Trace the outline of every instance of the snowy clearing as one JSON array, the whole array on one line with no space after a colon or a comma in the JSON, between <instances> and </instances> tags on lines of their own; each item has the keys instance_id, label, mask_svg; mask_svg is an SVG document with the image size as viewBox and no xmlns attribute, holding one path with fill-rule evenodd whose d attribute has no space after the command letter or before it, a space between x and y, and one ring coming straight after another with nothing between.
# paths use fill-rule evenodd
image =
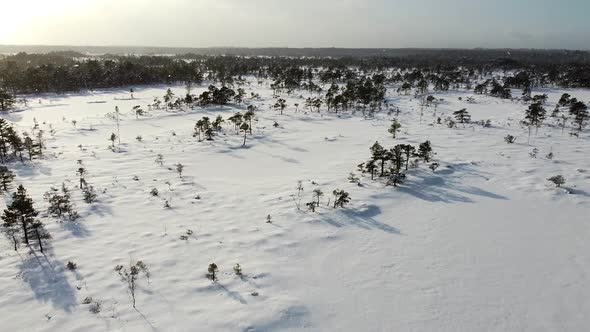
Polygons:
<instances>
[{"instance_id":1,"label":"snowy clearing","mask_svg":"<svg viewBox=\"0 0 590 332\"><path fill-rule=\"evenodd\" d=\"M389 87L386 98L391 106L399 107L401 128L396 140L386 131L395 115L382 110L372 117L349 113L308 112L299 96L284 97L288 106L282 115L272 108L272 92L266 81L262 88L253 84L244 88L260 94L262 98L245 102L258 106L253 131L242 148L243 136L228 122L212 142L193 137L195 123L204 116L227 118L236 112L246 112L246 105L170 110L158 109L136 119L131 107L146 106L166 93L167 85L136 89L132 100L126 90L95 91L80 94L29 96L29 106L2 116L21 131L30 131L36 120L47 136L44 157L27 163L13 162L16 184L24 184L52 238L44 255L22 246L15 252L9 239L0 241L0 331L19 331L25 321L30 331L549 331L584 331L590 323L590 223L590 139L588 130L573 138L549 117L527 145L527 129L520 126L527 104L461 91L432 94L441 100L436 109L427 106L420 122L420 100L396 93L396 87ZM434 173L425 163L408 171L406 181L396 189L357 171L357 165L370 159L370 147L377 141L388 149L399 143L417 145L430 139L439 167ZM70 188L79 220L60 223L48 214L44 193L64 183ZM141 260L149 267L150 278L139 277L136 292L137 308L133 310L127 286L113 268ZM474 121L492 120L489 128L473 123L450 128L435 121L466 107ZM325 194L316 213L297 207L297 181L303 181L302 204L313 200L311 192L319 187ZM82 165L87 170L86 181L97 190L97 202L84 203L75 171ZM350 192L351 203L341 210L327 205L335 188ZM117 107L121 110L120 142L111 152L109 136L118 132L114 120L105 116ZM544 90L550 110L564 90ZM216 283L206 278L208 265L213 262L220 268ZM546 179L561 173L567 182L558 189ZM581 100L590 100L590 90L566 91ZM513 145L503 142L508 133L518 138ZM360 185L348 181L350 171L360 178ZM232 270L237 262L243 270L242 278ZM171 88L176 95L184 95L184 86ZM65 266L70 260L78 265L72 272ZM185 165L181 177L175 170L178 163ZM534 148L538 150L536 158L529 156ZM163 165L154 162L161 153ZM90 312L98 302L99 313Z\"/></svg>"}]
</instances>

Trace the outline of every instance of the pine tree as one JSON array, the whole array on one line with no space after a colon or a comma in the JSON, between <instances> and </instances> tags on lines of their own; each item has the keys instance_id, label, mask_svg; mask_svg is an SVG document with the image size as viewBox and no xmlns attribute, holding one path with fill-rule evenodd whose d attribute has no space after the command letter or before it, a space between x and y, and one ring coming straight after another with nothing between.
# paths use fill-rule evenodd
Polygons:
<instances>
[{"instance_id":1,"label":"pine tree","mask_svg":"<svg viewBox=\"0 0 590 332\"><path fill-rule=\"evenodd\" d=\"M321 205L320 204L320 198L325 194L319 189L314 189L313 192L313 196L316 200L317 206Z\"/></svg>"},{"instance_id":2,"label":"pine tree","mask_svg":"<svg viewBox=\"0 0 590 332\"><path fill-rule=\"evenodd\" d=\"M35 225L37 222L36 218L39 212L34 209L32 199L28 196L25 188L20 184L16 192L14 193L12 199L12 203L4 211L2 218L5 227L11 228L19 224L20 228L19 231L23 237L24 242L28 245L29 243L29 235L34 229L37 236L38 235L39 244L42 252L41 236L41 232L39 232L40 225Z\"/></svg>"},{"instance_id":3,"label":"pine tree","mask_svg":"<svg viewBox=\"0 0 590 332\"><path fill-rule=\"evenodd\" d=\"M375 142L373 146L370 149L372 153L372 160L376 162L378 161L381 162L381 172L380 176L384 176L384 167L385 163L388 158L387 157L388 154L386 150L377 142Z\"/></svg>"},{"instance_id":4,"label":"pine tree","mask_svg":"<svg viewBox=\"0 0 590 332\"><path fill-rule=\"evenodd\" d=\"M535 102L529 106L529 107L526 111L525 122L529 127L529 137L530 139L531 126L535 126L537 131L542 124L544 120L546 115L546 111L541 102Z\"/></svg>"},{"instance_id":5,"label":"pine tree","mask_svg":"<svg viewBox=\"0 0 590 332\"><path fill-rule=\"evenodd\" d=\"M397 145L392 149L390 149L389 154L389 155L394 166L394 169L395 173L399 173L403 165L405 160L404 155L403 145Z\"/></svg>"},{"instance_id":6,"label":"pine tree","mask_svg":"<svg viewBox=\"0 0 590 332\"><path fill-rule=\"evenodd\" d=\"M274 108L280 111L280 115L283 115L283 111L286 107L286 100L281 98L280 97L274 105L273 108Z\"/></svg>"},{"instance_id":7,"label":"pine tree","mask_svg":"<svg viewBox=\"0 0 590 332\"><path fill-rule=\"evenodd\" d=\"M8 136L9 132L8 132L11 127L9 123L4 119L0 119L0 160L3 164L4 163L6 158L7 158L9 142Z\"/></svg>"},{"instance_id":8,"label":"pine tree","mask_svg":"<svg viewBox=\"0 0 590 332\"><path fill-rule=\"evenodd\" d=\"M408 144L404 145L402 145L402 149L404 152L406 157L405 160L406 161L405 166L406 171L408 170L410 158L415 152L417 150L412 145Z\"/></svg>"},{"instance_id":9,"label":"pine tree","mask_svg":"<svg viewBox=\"0 0 590 332\"><path fill-rule=\"evenodd\" d=\"M576 111L574 116L573 123L577 125L579 131L582 131L590 117L590 115L587 109L588 108L582 108L577 111Z\"/></svg>"},{"instance_id":10,"label":"pine tree","mask_svg":"<svg viewBox=\"0 0 590 332\"><path fill-rule=\"evenodd\" d=\"M367 171L371 173L371 180L374 180L375 170L376 172L377 167L375 163L375 160L368 160L365 167Z\"/></svg>"},{"instance_id":11,"label":"pine tree","mask_svg":"<svg viewBox=\"0 0 590 332\"><path fill-rule=\"evenodd\" d=\"M73 209L73 205L71 201L71 195L64 182L62 185L61 191L58 189L53 187L47 192L44 195L45 200L49 203L48 213L60 219L63 215L67 215L70 221L76 220L78 217L78 213Z\"/></svg>"},{"instance_id":12,"label":"pine tree","mask_svg":"<svg viewBox=\"0 0 590 332\"><path fill-rule=\"evenodd\" d=\"M392 134L394 139L396 138L396 135L402 126L401 125L397 120L398 119L393 119L391 124L388 130L388 132Z\"/></svg>"},{"instance_id":13,"label":"pine tree","mask_svg":"<svg viewBox=\"0 0 590 332\"><path fill-rule=\"evenodd\" d=\"M556 175L546 180L553 182L556 186L557 187L562 187L560 186L566 183L565 178L561 175Z\"/></svg>"},{"instance_id":14,"label":"pine tree","mask_svg":"<svg viewBox=\"0 0 590 332\"><path fill-rule=\"evenodd\" d=\"M243 122L240 127L240 129L244 134L244 138L242 147L246 145L246 139L248 132L250 128L248 124L245 122Z\"/></svg>"},{"instance_id":15,"label":"pine tree","mask_svg":"<svg viewBox=\"0 0 590 332\"><path fill-rule=\"evenodd\" d=\"M456 120L462 124L469 123L471 119L471 117L467 110L464 108L462 109L453 113Z\"/></svg>"},{"instance_id":16,"label":"pine tree","mask_svg":"<svg viewBox=\"0 0 590 332\"><path fill-rule=\"evenodd\" d=\"M180 178L182 178L182 174L184 169L184 165L180 163L176 164L176 170L179 175Z\"/></svg>"},{"instance_id":17,"label":"pine tree","mask_svg":"<svg viewBox=\"0 0 590 332\"><path fill-rule=\"evenodd\" d=\"M428 162L431 160L433 152L432 149L430 141L424 141L426 142L420 144L419 147L417 155L421 158L426 162Z\"/></svg>"},{"instance_id":18,"label":"pine tree","mask_svg":"<svg viewBox=\"0 0 590 332\"><path fill-rule=\"evenodd\" d=\"M129 269L125 268L121 265L116 265L115 270L119 274L121 278L127 285L129 291L132 298L132 305L134 309L136 306L136 298L135 294L137 281L139 277L140 273L143 273L149 281L150 273L146 265L142 261L138 261L134 264L130 264Z\"/></svg>"},{"instance_id":19,"label":"pine tree","mask_svg":"<svg viewBox=\"0 0 590 332\"><path fill-rule=\"evenodd\" d=\"M333 207L335 208L340 207L344 208L343 207L350 202L350 198L349 193L339 189L337 189L333 191L335 198L335 199Z\"/></svg>"},{"instance_id":20,"label":"pine tree","mask_svg":"<svg viewBox=\"0 0 590 332\"><path fill-rule=\"evenodd\" d=\"M27 151L28 152L29 160L32 160L32 157L36 154L34 150L35 146L34 142L33 141L29 136L25 136L24 143L24 147Z\"/></svg>"},{"instance_id":21,"label":"pine tree","mask_svg":"<svg viewBox=\"0 0 590 332\"><path fill-rule=\"evenodd\" d=\"M0 109L3 113L9 110L15 102L15 99L11 94L4 90L0 88Z\"/></svg>"},{"instance_id":22,"label":"pine tree","mask_svg":"<svg viewBox=\"0 0 590 332\"><path fill-rule=\"evenodd\" d=\"M44 138L43 136L44 132L43 130L39 130L37 133L37 141L36 146L38 149L37 154L41 156L43 155L44 143Z\"/></svg>"},{"instance_id":23,"label":"pine tree","mask_svg":"<svg viewBox=\"0 0 590 332\"><path fill-rule=\"evenodd\" d=\"M215 281L217 281L217 276L218 268L216 264L215 263L211 263L208 267L208 272L207 276L210 280Z\"/></svg>"},{"instance_id":24,"label":"pine tree","mask_svg":"<svg viewBox=\"0 0 590 332\"><path fill-rule=\"evenodd\" d=\"M79 177L79 187L80 189L84 189L85 188L87 184L85 178L85 176L87 172L85 168L83 167L79 167L76 173Z\"/></svg>"},{"instance_id":25,"label":"pine tree","mask_svg":"<svg viewBox=\"0 0 590 332\"><path fill-rule=\"evenodd\" d=\"M117 135L114 133L112 133L109 138L109 140L112 142L111 146L113 150L115 147L115 142L117 139Z\"/></svg>"},{"instance_id":26,"label":"pine tree","mask_svg":"<svg viewBox=\"0 0 590 332\"><path fill-rule=\"evenodd\" d=\"M0 166L0 191L4 192L8 192L9 188L10 185L15 177L14 173L7 168L9 167L4 166Z\"/></svg>"},{"instance_id":27,"label":"pine tree","mask_svg":"<svg viewBox=\"0 0 590 332\"><path fill-rule=\"evenodd\" d=\"M18 157L20 158L21 162L24 162L23 158L22 153L24 149L24 145L22 140L18 134L12 127L8 127L6 131L8 143L9 143L13 151L13 155L15 159Z\"/></svg>"},{"instance_id":28,"label":"pine tree","mask_svg":"<svg viewBox=\"0 0 590 332\"><path fill-rule=\"evenodd\" d=\"M251 105L248 106L248 111L244 114L243 119L244 117L244 121L247 121L249 126L249 131L251 135L252 133L252 119L253 119L255 114L254 111L255 107Z\"/></svg>"}]
</instances>

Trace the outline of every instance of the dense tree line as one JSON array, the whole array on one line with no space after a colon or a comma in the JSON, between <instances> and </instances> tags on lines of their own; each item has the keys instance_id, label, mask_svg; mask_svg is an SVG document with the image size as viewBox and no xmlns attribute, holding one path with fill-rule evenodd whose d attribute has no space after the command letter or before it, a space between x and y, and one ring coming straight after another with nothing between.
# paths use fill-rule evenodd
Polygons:
<instances>
[{"instance_id":1,"label":"dense tree line","mask_svg":"<svg viewBox=\"0 0 590 332\"><path fill-rule=\"evenodd\" d=\"M358 78L359 74L383 74L392 69L396 70L384 79L384 83L405 82L424 91L426 82L432 84L435 90L445 90L458 84L469 86L478 79L496 71L514 70L517 74L506 78L502 85L506 87L518 87L555 85L566 87L590 87L590 57L587 52L523 51L500 52L496 50L469 51L465 50L417 52L412 56L330 57L299 58L287 57L262 57L210 56L191 54L176 56L126 56L104 55L97 58L71 52L64 52L44 54L31 54L21 53L0 59L0 89L10 93L63 92L85 89L104 88L160 83L197 82L208 79L230 85L245 75L255 75L260 78L273 78L276 88L292 90L300 88L307 81L307 88L314 89L309 83L315 78L324 83L344 82Z\"/></svg>"}]
</instances>

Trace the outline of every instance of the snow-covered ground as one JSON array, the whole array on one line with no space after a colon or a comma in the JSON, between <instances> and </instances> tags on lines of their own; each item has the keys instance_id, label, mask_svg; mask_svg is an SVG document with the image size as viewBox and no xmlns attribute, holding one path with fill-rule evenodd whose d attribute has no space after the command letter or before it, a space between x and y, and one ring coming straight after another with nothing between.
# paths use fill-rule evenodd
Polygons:
<instances>
[{"instance_id":1,"label":"snow-covered ground","mask_svg":"<svg viewBox=\"0 0 590 332\"><path fill-rule=\"evenodd\" d=\"M289 96L284 116L268 107L274 102L268 87L246 87L262 95L261 101L247 101L259 106L253 132L243 149L241 139L226 122L223 134L210 141L199 142L192 135L195 122L203 116L228 116L246 106L199 108L183 112L159 110L137 120L130 112L133 105L146 105L165 94L166 86L136 89L134 101L124 89L62 96L29 97L29 107L2 116L23 131L30 131L35 118L46 133L48 147L42 160L10 165L41 211L47 210L42 193L65 182L72 190L80 219L72 223L57 223L54 217L42 217L53 238L46 256L22 246L16 253L7 239L0 240L0 331L446 331L586 331L590 323L590 145L588 130L577 138L562 133L551 117L527 145L527 130L519 125L527 105L478 95L474 104L465 102L468 92L433 94L443 99L433 117L433 107L426 108L421 123L418 99L397 95L393 86L388 92L389 104L400 108L401 134L394 140L387 131L392 116L383 111L370 120L359 113L341 115L295 112L293 104L304 100ZM416 145L430 139L441 167L434 173L425 165L409 170L407 181L397 189L363 176L360 186L347 181L348 174L370 158L369 148L376 140L388 148L400 143ZM142 276L137 293L137 311L132 308L130 294L113 267L141 259L151 271L149 282ZM475 120L492 120L491 129L474 124L452 128L434 123L438 116L444 118L465 107ZM303 202L312 201L312 191L318 187L326 193L318 213L297 210L294 199L298 179L304 184ZM79 159L88 172L87 182L99 191L98 202L86 205L77 189ZM325 206L333 189L346 189L353 200L344 210ZM118 152L109 150L111 132L117 132L115 122L104 116L117 106L122 112ZM218 283L206 279L207 266L214 261L220 268ZM561 173L568 181L560 190L545 179ZM91 313L83 300L88 297L102 304L100 313ZM590 91L567 91L580 100L590 101ZM549 112L563 91L548 92ZM236 277L232 268L238 262L246 276ZM507 133L518 137L514 145L503 142ZM174 169L178 162L186 166L181 179ZM65 268L68 261L78 263L75 272ZM155 163L156 155L163 154L164 166ZM159 190L158 198L149 194L153 187ZM172 90L183 96L183 86ZM536 147L537 159L528 155ZM179 238L191 230L187 240Z\"/></svg>"}]
</instances>

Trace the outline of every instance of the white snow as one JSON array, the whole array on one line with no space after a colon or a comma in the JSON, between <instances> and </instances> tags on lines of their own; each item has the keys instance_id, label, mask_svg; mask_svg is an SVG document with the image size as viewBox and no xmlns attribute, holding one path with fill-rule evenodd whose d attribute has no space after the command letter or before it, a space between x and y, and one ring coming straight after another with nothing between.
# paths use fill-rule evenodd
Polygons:
<instances>
[{"instance_id":1,"label":"white snow","mask_svg":"<svg viewBox=\"0 0 590 332\"><path fill-rule=\"evenodd\" d=\"M192 135L195 122L203 116L231 115L234 111L245 111L245 106L198 108L182 112L159 110L137 120L131 113L132 105L145 105L164 95L166 87L136 88L134 101L124 89L65 95L29 96L29 107L2 116L23 131L30 131L34 117L46 133L48 147L43 159L10 165L41 211L46 211L43 193L65 181L73 192L80 220L63 224L48 216L42 218L53 237L47 255L32 253L23 245L16 253L7 239L0 240L0 331L325 331L585 331L590 323L590 143L587 129L578 139L560 131L551 117L527 145L527 130L519 125L527 105L478 95L474 104L466 103L467 92L433 94L446 100L438 106L437 115L444 118L465 107L475 120L492 120L492 129L472 124L451 129L444 125L434 125L433 108L426 108L420 124L419 101L409 96L398 96L393 86L388 93L390 104L400 107L401 133L395 141L387 131L392 116L383 111L371 120L357 114L303 113L303 101L295 97L286 98L289 106L282 116L268 106L273 103L270 89L253 85L245 89L262 94L262 101L248 101L259 106L254 132L242 149L242 135L236 135L229 123L215 140L199 142ZM388 187L363 175L360 187L347 181L348 174L370 157L369 147L377 140L388 148L400 143L416 145L430 139L441 167L434 173L425 165L409 170L406 182L399 188ZM136 310L132 309L130 296L114 267L131 261L144 260L151 272L150 281L140 277ZM304 183L304 202L311 201L312 189L321 188L326 194L318 213L297 210L293 197L298 179ZM77 187L78 159L88 170L87 182L99 191L98 203L85 204ZM117 106L122 111L120 151L109 151L109 136L117 127L106 115ZM345 210L325 207L333 189L350 191L352 202ZM208 264L214 262L221 268L216 284L205 277ZM568 183L557 189L545 179L561 173ZM101 312L95 315L83 301L88 296L101 303ZM549 98L548 113L564 90L548 90ZM590 90L566 91L580 100L590 101ZM246 275L240 279L231 269L238 262ZM503 139L509 133L519 138L510 146ZM186 166L180 179L174 168L178 162ZM69 260L78 263L74 273L64 267ZM164 167L154 163L157 154L164 155ZM173 92L183 96L185 88L176 86ZM186 241L179 238L189 230L194 232ZM151 188L158 188L160 197L150 196ZM528 156L535 146L539 151L537 158ZM545 157L551 150L555 156L552 161ZM265 223L269 213L273 224ZM163 208L167 199L172 208ZM301 105L295 113L294 102Z\"/></svg>"}]
</instances>

